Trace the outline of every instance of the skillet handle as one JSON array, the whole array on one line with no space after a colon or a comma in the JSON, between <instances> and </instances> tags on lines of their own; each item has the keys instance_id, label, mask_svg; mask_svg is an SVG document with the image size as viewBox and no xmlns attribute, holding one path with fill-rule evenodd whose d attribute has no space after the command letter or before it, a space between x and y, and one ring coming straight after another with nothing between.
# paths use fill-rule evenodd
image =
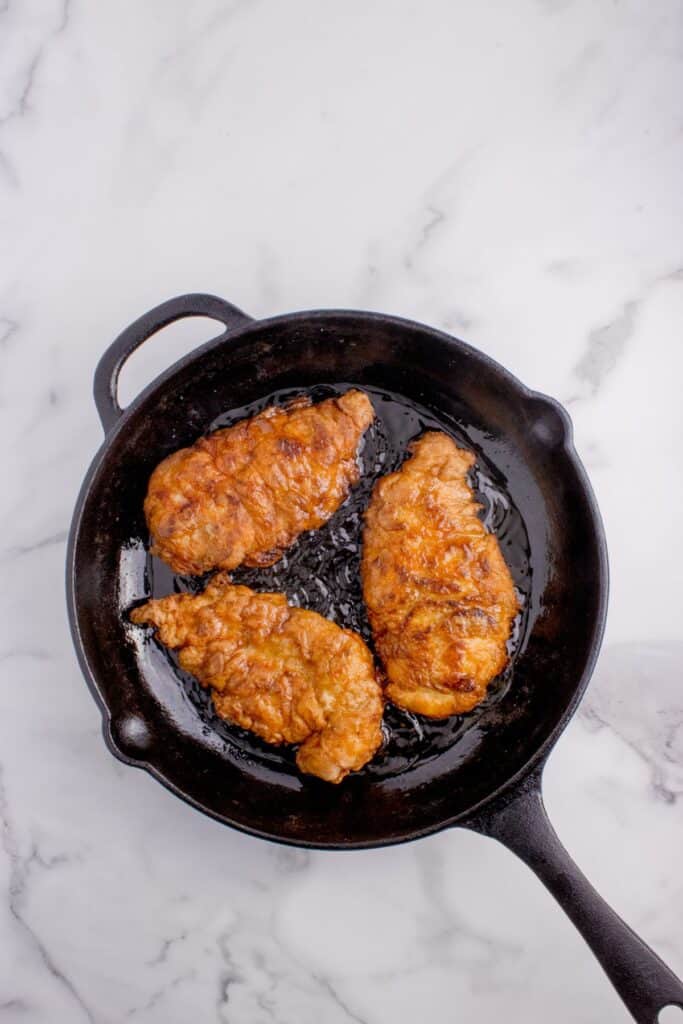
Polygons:
<instances>
[{"instance_id":1,"label":"skillet handle","mask_svg":"<svg viewBox=\"0 0 683 1024\"><path fill-rule=\"evenodd\" d=\"M127 358L149 337L164 327L182 318L196 316L210 317L223 323L228 331L233 330L252 322L252 318L221 298L206 294L187 294L170 299L144 314L121 333L109 347L99 361L94 376L94 400L106 435L116 423L124 412L118 404L117 391L119 373Z\"/></svg>"},{"instance_id":2,"label":"skillet handle","mask_svg":"<svg viewBox=\"0 0 683 1024\"><path fill-rule=\"evenodd\" d=\"M506 801L498 803L466 823L467 827L498 840L527 864L555 898L589 945L625 1004L638 1024L657 1024L659 1010L671 1005L683 1008L683 984L663 962L608 905L586 879L560 842L548 818L543 802L541 788L542 769L536 769Z\"/></svg>"}]
</instances>

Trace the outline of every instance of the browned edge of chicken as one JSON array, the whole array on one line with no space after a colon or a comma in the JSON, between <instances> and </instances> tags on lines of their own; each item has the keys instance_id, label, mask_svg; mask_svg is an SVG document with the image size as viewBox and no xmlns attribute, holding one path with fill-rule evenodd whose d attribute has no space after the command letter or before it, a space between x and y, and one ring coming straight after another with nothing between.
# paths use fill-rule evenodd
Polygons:
<instances>
[{"instance_id":1,"label":"browned edge of chicken","mask_svg":"<svg viewBox=\"0 0 683 1024\"><path fill-rule=\"evenodd\" d=\"M508 659L507 645L518 606L513 582L495 536L486 532L467 476L476 459L472 452L461 449L445 433L428 432L410 446L411 455L398 470L377 481L365 516L362 562L363 591L376 649L387 675L386 697L409 711L437 719L469 711L484 698L489 684L504 668Z\"/></svg>"},{"instance_id":2,"label":"browned edge of chicken","mask_svg":"<svg viewBox=\"0 0 683 1024\"><path fill-rule=\"evenodd\" d=\"M298 744L296 760L300 770L334 783L365 766L382 744L383 694L370 650L357 633L340 627L317 613L290 606L283 594L257 593L244 586L233 586L227 573L219 573L200 594L176 594L148 601L130 612L132 623L152 625L161 643L177 652L180 666L210 689L217 715L275 744Z\"/></svg>"}]
</instances>

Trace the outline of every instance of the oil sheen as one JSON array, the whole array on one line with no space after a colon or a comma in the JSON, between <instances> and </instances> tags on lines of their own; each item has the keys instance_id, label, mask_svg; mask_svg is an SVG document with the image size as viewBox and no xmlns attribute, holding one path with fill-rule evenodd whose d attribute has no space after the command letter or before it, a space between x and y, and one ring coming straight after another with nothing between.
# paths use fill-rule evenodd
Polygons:
<instances>
[{"instance_id":1,"label":"oil sheen","mask_svg":"<svg viewBox=\"0 0 683 1024\"><path fill-rule=\"evenodd\" d=\"M358 454L360 480L344 504L321 529L301 535L276 564L266 569L239 569L230 573L233 581L263 592L283 592L291 604L314 610L342 626L356 631L372 646L372 638L362 598L360 572L363 514L377 479L397 469L407 456L408 444L429 429L447 432L460 446L472 449L478 457L471 478L485 527L497 537L514 581L521 606L508 644L510 659L505 671L490 685L485 701L468 714L437 721L425 719L387 704L384 716L385 743L372 762L363 769L364 774L380 778L398 775L434 758L463 739L466 732L476 726L478 718L514 684L514 663L526 633L531 579L528 539L523 520L507 493L504 477L487 462L462 425L443 417L398 394L371 387L364 387L374 406L376 419L365 435ZM288 774L296 773L293 748L269 746L252 734L222 720L215 714L208 692L179 667L173 652L164 652L186 699L205 726L222 739L228 751ZM315 402L344 392L355 385L345 383L276 391L253 403L224 413L208 426L207 433L256 414L271 404L282 405L305 393ZM174 575L169 567L148 553L145 573L147 594L158 598L174 592L196 592L202 590L208 578Z\"/></svg>"}]
</instances>

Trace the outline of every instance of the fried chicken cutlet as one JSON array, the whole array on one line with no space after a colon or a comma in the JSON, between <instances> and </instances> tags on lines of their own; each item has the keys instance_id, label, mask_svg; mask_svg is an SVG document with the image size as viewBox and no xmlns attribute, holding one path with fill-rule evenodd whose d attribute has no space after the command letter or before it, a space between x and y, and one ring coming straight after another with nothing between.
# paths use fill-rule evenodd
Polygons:
<instances>
[{"instance_id":1,"label":"fried chicken cutlet","mask_svg":"<svg viewBox=\"0 0 683 1024\"><path fill-rule=\"evenodd\" d=\"M382 690L376 675L372 654L358 634L341 628L315 612L292 607L281 594L255 592L244 586L233 586L226 572L215 576L199 595L177 594L150 601L130 612L133 623L153 625L163 645L178 651L180 665L211 690L216 712L223 718L253 732L270 744L300 744L295 760L300 770L334 783L364 766L381 746Z\"/></svg>"},{"instance_id":2,"label":"fried chicken cutlet","mask_svg":"<svg viewBox=\"0 0 683 1024\"><path fill-rule=\"evenodd\" d=\"M466 475L475 462L473 453L460 449L445 433L428 432L412 445L412 455L399 470L382 478L375 486L365 518L362 564L363 591L377 650L387 674L386 696L404 709L437 718L468 712L483 699L488 685L507 663L506 645L518 606L511 576L496 539L483 525Z\"/></svg>"},{"instance_id":3,"label":"fried chicken cutlet","mask_svg":"<svg viewBox=\"0 0 683 1024\"><path fill-rule=\"evenodd\" d=\"M150 479L144 509L154 552L178 573L201 574L215 568L230 570L240 565L265 566L277 563L283 552L302 532L318 528L339 508L360 476L355 456L362 436L375 416L367 395L355 389L339 396L312 405L308 399L299 399L288 407L271 406L255 416L202 438L192 446L175 452L158 464Z\"/></svg>"}]
</instances>

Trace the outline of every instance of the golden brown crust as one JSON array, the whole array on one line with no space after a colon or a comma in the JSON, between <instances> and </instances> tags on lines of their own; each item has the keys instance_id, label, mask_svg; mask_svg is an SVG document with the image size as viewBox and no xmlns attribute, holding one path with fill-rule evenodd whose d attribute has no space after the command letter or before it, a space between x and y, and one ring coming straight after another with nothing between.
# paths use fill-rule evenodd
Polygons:
<instances>
[{"instance_id":1,"label":"golden brown crust","mask_svg":"<svg viewBox=\"0 0 683 1024\"><path fill-rule=\"evenodd\" d=\"M216 711L222 717L261 736L269 744L300 744L296 761L301 770L335 783L367 763L381 745L382 693L369 649L358 634L341 628L316 613L289 606L282 594L259 594L243 586L233 586L227 574L217 574L200 595L181 594L150 601L130 612L133 623L154 625L163 644L178 651L180 665L211 690Z\"/></svg>"},{"instance_id":2,"label":"golden brown crust","mask_svg":"<svg viewBox=\"0 0 683 1024\"><path fill-rule=\"evenodd\" d=\"M313 405L305 398L285 408L271 406L256 416L216 432L169 456L152 472L144 505L153 551L178 573L201 574L214 568L231 569L239 565L266 566L278 561L283 551L303 532L320 527L338 509L359 477L356 456L361 437L375 416L367 395L353 389L341 396Z\"/></svg>"},{"instance_id":3,"label":"golden brown crust","mask_svg":"<svg viewBox=\"0 0 683 1024\"><path fill-rule=\"evenodd\" d=\"M365 519L362 566L363 590L376 647L388 677L387 696L401 707L434 718L467 712L482 700L492 679L501 672L507 661L506 645L518 606L513 583L495 537L485 531L466 476L476 460L472 453L458 448L447 435L431 431L412 445L412 455L398 471L383 478L375 486Z\"/></svg>"}]
</instances>

